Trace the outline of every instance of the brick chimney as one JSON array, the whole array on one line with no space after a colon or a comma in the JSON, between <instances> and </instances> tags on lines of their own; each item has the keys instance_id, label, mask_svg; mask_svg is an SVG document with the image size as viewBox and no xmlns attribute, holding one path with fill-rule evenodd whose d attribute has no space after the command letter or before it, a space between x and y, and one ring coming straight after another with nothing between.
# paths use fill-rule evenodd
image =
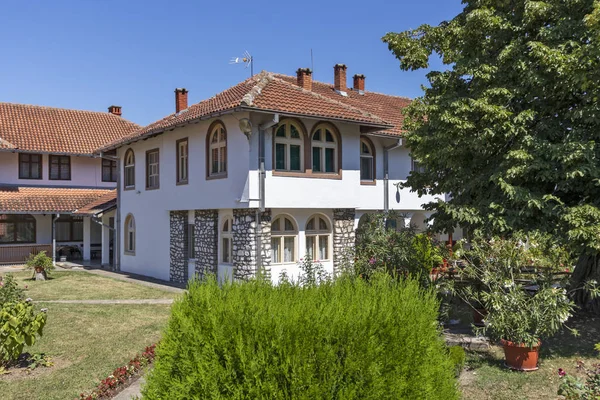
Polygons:
<instances>
[{"instance_id":1,"label":"brick chimney","mask_svg":"<svg viewBox=\"0 0 600 400\"><path fill-rule=\"evenodd\" d=\"M175 99L176 113L180 113L179 112L188 108L188 90L184 88L176 88L175 91Z\"/></svg>"},{"instance_id":2,"label":"brick chimney","mask_svg":"<svg viewBox=\"0 0 600 400\"><path fill-rule=\"evenodd\" d=\"M365 88L365 76L362 74L355 74L353 77L353 88L358 91L360 92L364 92Z\"/></svg>"},{"instance_id":3,"label":"brick chimney","mask_svg":"<svg viewBox=\"0 0 600 400\"><path fill-rule=\"evenodd\" d=\"M121 116L122 114L122 106L112 105L108 107L108 112L117 116Z\"/></svg>"},{"instance_id":4,"label":"brick chimney","mask_svg":"<svg viewBox=\"0 0 600 400\"><path fill-rule=\"evenodd\" d=\"M312 73L311 69L307 68L299 68L297 71L297 85L303 88L304 89L311 91L312 89Z\"/></svg>"},{"instance_id":5,"label":"brick chimney","mask_svg":"<svg viewBox=\"0 0 600 400\"><path fill-rule=\"evenodd\" d=\"M346 71L347 68L345 64L336 64L334 67L334 89L341 92L345 92L347 88Z\"/></svg>"}]
</instances>

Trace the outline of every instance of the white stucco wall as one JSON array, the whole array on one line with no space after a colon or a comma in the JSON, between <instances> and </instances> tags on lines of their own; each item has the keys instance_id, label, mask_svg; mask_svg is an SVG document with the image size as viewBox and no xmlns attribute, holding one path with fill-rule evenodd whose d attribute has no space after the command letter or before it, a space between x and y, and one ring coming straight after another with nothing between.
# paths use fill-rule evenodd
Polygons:
<instances>
[{"instance_id":1,"label":"white stucco wall","mask_svg":"<svg viewBox=\"0 0 600 400\"><path fill-rule=\"evenodd\" d=\"M117 186L115 182L102 182L102 176L101 159L97 158L78 156L71 156L71 180L49 180L49 154L42 154L42 179L19 179L18 161L19 157L17 153L0 152L0 183L4 184L21 185L52 186L73 186L96 187L105 187L109 188Z\"/></svg>"}]
</instances>

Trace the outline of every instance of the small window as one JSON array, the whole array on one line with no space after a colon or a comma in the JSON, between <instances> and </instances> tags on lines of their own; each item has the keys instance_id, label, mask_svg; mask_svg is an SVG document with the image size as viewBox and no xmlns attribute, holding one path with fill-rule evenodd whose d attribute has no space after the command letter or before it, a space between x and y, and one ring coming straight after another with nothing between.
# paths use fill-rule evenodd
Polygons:
<instances>
[{"instance_id":1,"label":"small window","mask_svg":"<svg viewBox=\"0 0 600 400\"><path fill-rule=\"evenodd\" d=\"M183 243L184 247L183 248L183 252L188 260L195 259L195 225L188 223L183 233L184 233Z\"/></svg>"},{"instance_id":2,"label":"small window","mask_svg":"<svg viewBox=\"0 0 600 400\"><path fill-rule=\"evenodd\" d=\"M124 170L124 183L125 189L133 189L135 186L135 158L134 153L132 149L128 149L125 155Z\"/></svg>"},{"instance_id":3,"label":"small window","mask_svg":"<svg viewBox=\"0 0 600 400\"><path fill-rule=\"evenodd\" d=\"M224 126L220 123L216 123L209 133L208 138L208 176L211 177L225 177L227 172L227 135Z\"/></svg>"},{"instance_id":4,"label":"small window","mask_svg":"<svg viewBox=\"0 0 600 400\"><path fill-rule=\"evenodd\" d=\"M135 223L133 215L128 214L125 220L125 252L132 254L135 252L135 239L136 241L135 232Z\"/></svg>"},{"instance_id":5,"label":"small window","mask_svg":"<svg viewBox=\"0 0 600 400\"><path fill-rule=\"evenodd\" d=\"M312 260L330 260L330 255L331 229L328 220L322 216L318 215L310 218L306 226L306 256Z\"/></svg>"},{"instance_id":6,"label":"small window","mask_svg":"<svg viewBox=\"0 0 600 400\"><path fill-rule=\"evenodd\" d=\"M221 235L221 262L226 264L230 264L234 261L232 260L233 250L233 219L230 217L226 217L223 222L222 226Z\"/></svg>"},{"instance_id":7,"label":"small window","mask_svg":"<svg viewBox=\"0 0 600 400\"><path fill-rule=\"evenodd\" d=\"M102 159L102 181L105 182L116 182L117 180L117 165L116 161L108 159Z\"/></svg>"},{"instance_id":8,"label":"small window","mask_svg":"<svg viewBox=\"0 0 600 400\"><path fill-rule=\"evenodd\" d=\"M292 219L286 216L279 216L272 222L271 231L271 260L273 264L292 263L297 261L296 252L298 231L295 224Z\"/></svg>"},{"instance_id":9,"label":"small window","mask_svg":"<svg viewBox=\"0 0 600 400\"><path fill-rule=\"evenodd\" d=\"M188 139L177 140L176 144L177 172L177 184L183 184L188 183Z\"/></svg>"},{"instance_id":10,"label":"small window","mask_svg":"<svg viewBox=\"0 0 600 400\"><path fill-rule=\"evenodd\" d=\"M71 180L71 173L70 156L49 155L49 160L50 165L49 178L51 180Z\"/></svg>"},{"instance_id":11,"label":"small window","mask_svg":"<svg viewBox=\"0 0 600 400\"><path fill-rule=\"evenodd\" d=\"M300 172L304 170L303 156L304 152L304 147L303 138L300 129L291 121L285 121L278 126L275 132L275 136L274 140L275 146L274 152L275 164L275 170L282 171Z\"/></svg>"},{"instance_id":12,"label":"small window","mask_svg":"<svg viewBox=\"0 0 600 400\"><path fill-rule=\"evenodd\" d=\"M146 155L146 189L159 189L159 149L155 149L147 152Z\"/></svg>"},{"instance_id":13,"label":"small window","mask_svg":"<svg viewBox=\"0 0 600 400\"><path fill-rule=\"evenodd\" d=\"M415 171L416 172L421 173L425 172L425 169L418 161L411 157L412 164L411 167L411 171Z\"/></svg>"},{"instance_id":14,"label":"small window","mask_svg":"<svg viewBox=\"0 0 600 400\"><path fill-rule=\"evenodd\" d=\"M324 125L319 125L314 132L312 138L312 171L319 173L338 173L338 145L336 137L328 126Z\"/></svg>"},{"instance_id":15,"label":"small window","mask_svg":"<svg viewBox=\"0 0 600 400\"><path fill-rule=\"evenodd\" d=\"M360 177L361 181L365 181L371 182L375 180L375 155L373 147L371 143L366 138L361 138L360 145Z\"/></svg>"},{"instance_id":16,"label":"small window","mask_svg":"<svg viewBox=\"0 0 600 400\"><path fill-rule=\"evenodd\" d=\"M42 154L29 154L19 153L19 179L42 179Z\"/></svg>"}]
</instances>

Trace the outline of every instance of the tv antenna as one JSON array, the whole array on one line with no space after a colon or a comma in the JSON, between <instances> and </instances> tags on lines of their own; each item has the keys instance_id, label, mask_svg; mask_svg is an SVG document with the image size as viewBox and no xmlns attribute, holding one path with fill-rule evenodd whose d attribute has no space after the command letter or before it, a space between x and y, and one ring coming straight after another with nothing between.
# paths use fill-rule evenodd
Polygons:
<instances>
[{"instance_id":1,"label":"tv antenna","mask_svg":"<svg viewBox=\"0 0 600 400\"><path fill-rule=\"evenodd\" d=\"M245 68L246 68L250 67L251 73L251 77L254 75L253 70L253 56L246 50L244 53L243 57L234 57L230 60L229 64L245 64Z\"/></svg>"}]
</instances>

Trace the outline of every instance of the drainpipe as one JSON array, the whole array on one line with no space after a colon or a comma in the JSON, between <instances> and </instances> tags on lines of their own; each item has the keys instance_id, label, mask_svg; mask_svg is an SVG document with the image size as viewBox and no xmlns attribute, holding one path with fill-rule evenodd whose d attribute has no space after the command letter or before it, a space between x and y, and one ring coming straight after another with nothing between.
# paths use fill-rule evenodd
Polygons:
<instances>
[{"instance_id":1,"label":"drainpipe","mask_svg":"<svg viewBox=\"0 0 600 400\"><path fill-rule=\"evenodd\" d=\"M389 211L389 154L388 156L389 151L399 148L403 145L402 139L398 139L398 141L393 145L384 148L383 158L384 166L383 165L384 173L384 211L386 215Z\"/></svg>"},{"instance_id":2,"label":"drainpipe","mask_svg":"<svg viewBox=\"0 0 600 400\"><path fill-rule=\"evenodd\" d=\"M117 203L115 225L114 233L115 231L113 246L114 246L113 263L113 270L120 271L120 261L121 257L120 252L120 237L121 231L120 227L121 215L121 165L120 160L118 156L114 156L108 155L103 152L99 155L103 158L117 162L116 163L116 168L117 180L116 184L117 196Z\"/></svg>"},{"instance_id":3,"label":"drainpipe","mask_svg":"<svg viewBox=\"0 0 600 400\"><path fill-rule=\"evenodd\" d=\"M256 266L257 272L261 270L263 266L262 253L262 229L261 214L266 210L265 203L265 182L266 178L265 165L265 134L266 130L271 128L279 123L280 118L278 113L273 116L273 120L258 126L258 147L259 189L258 197L259 207L256 212L255 219L256 253L257 257L256 262Z\"/></svg>"},{"instance_id":4,"label":"drainpipe","mask_svg":"<svg viewBox=\"0 0 600 400\"><path fill-rule=\"evenodd\" d=\"M56 214L56 216L52 218L52 260L53 266L56 266L56 233L55 224L57 220L60 216L60 214Z\"/></svg>"}]
</instances>

